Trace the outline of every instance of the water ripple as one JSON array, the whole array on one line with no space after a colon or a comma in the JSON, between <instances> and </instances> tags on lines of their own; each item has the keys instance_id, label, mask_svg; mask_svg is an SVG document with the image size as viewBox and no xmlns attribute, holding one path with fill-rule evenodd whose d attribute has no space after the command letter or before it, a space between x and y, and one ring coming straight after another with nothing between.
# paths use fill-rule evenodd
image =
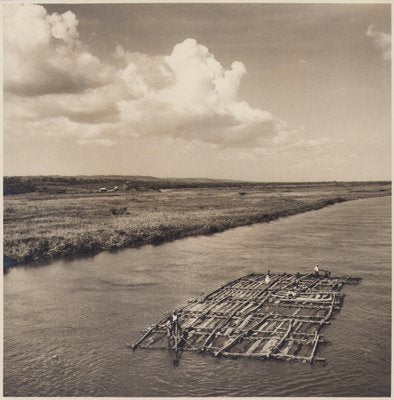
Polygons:
<instances>
[{"instance_id":1,"label":"water ripple","mask_svg":"<svg viewBox=\"0 0 394 400\"><path fill-rule=\"evenodd\" d=\"M6 396L110 396L114 397L151 396L383 396L390 396L391 286L391 237L390 198L378 198L340 204L317 211L273 222L236 229L208 237L189 238L160 246L126 250L115 254L102 253L95 257L71 262L57 261L45 268L11 270L4 278L4 388ZM187 353L182 355L179 367L173 368L173 355L167 352L138 350L133 353L126 349L125 342L132 342L140 336L141 330L154 323L170 310L197 296L241 275L254 271L309 272L317 260L335 274L360 275L363 279L362 284L347 287L344 307L328 327L321 332L331 343L320 348L320 356L328 358L328 363L315 365L287 362L219 359L206 355Z\"/></svg>"}]
</instances>

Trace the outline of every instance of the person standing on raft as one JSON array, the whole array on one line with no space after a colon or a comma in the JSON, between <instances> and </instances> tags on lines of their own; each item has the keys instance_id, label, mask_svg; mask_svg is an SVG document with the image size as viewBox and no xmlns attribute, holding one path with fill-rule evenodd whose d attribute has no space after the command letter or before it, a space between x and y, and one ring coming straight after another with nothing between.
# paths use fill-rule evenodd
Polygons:
<instances>
[{"instance_id":1,"label":"person standing on raft","mask_svg":"<svg viewBox=\"0 0 394 400\"><path fill-rule=\"evenodd\" d=\"M316 264L315 268L314 266L314 271L316 276L319 276L319 264Z\"/></svg>"},{"instance_id":2,"label":"person standing on raft","mask_svg":"<svg viewBox=\"0 0 394 400\"><path fill-rule=\"evenodd\" d=\"M178 336L181 332L181 331L178 319L178 316L175 311L167 320L165 324L166 332L168 338L175 337L173 336Z\"/></svg>"},{"instance_id":3,"label":"person standing on raft","mask_svg":"<svg viewBox=\"0 0 394 400\"><path fill-rule=\"evenodd\" d=\"M172 316L172 330L175 335L177 335L181 331L179 323L178 316L176 312L174 312Z\"/></svg>"},{"instance_id":4,"label":"person standing on raft","mask_svg":"<svg viewBox=\"0 0 394 400\"><path fill-rule=\"evenodd\" d=\"M295 282L295 286L297 289L300 285L300 276L299 272L297 272Z\"/></svg>"},{"instance_id":5,"label":"person standing on raft","mask_svg":"<svg viewBox=\"0 0 394 400\"><path fill-rule=\"evenodd\" d=\"M168 319L165 324L166 329L167 337L170 338L172 334L172 322L171 318L168 318Z\"/></svg>"}]
</instances>

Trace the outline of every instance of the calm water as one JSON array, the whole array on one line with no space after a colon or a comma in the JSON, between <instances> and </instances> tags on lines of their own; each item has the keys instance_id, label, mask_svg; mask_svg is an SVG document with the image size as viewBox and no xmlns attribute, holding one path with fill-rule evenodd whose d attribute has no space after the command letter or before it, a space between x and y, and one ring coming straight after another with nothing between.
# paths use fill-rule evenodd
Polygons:
<instances>
[{"instance_id":1,"label":"calm water","mask_svg":"<svg viewBox=\"0 0 394 400\"><path fill-rule=\"evenodd\" d=\"M14 268L4 276L4 388L6 396L284 396L390 396L391 312L391 197L349 202L270 223L240 228L211 236L186 239L159 246L125 250L72 261L59 261L32 268ZM317 261L335 274L345 274L363 277L362 284L344 288L346 295L344 306L331 325L323 330L324 336L332 343L322 348L319 354L330 361L323 366L289 362L217 359L209 355L183 354L178 368L173 367L171 353L145 350L129 351L125 346L126 342L135 342L140 335L140 330L156 322L165 313L193 298L239 276L253 271L294 272L310 272Z\"/></svg>"}]
</instances>

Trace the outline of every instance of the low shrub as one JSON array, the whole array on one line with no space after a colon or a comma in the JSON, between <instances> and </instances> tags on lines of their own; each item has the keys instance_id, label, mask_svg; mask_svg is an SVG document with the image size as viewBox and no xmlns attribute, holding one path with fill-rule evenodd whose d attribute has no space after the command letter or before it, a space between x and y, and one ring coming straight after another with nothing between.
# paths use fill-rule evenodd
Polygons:
<instances>
[{"instance_id":1,"label":"low shrub","mask_svg":"<svg viewBox=\"0 0 394 400\"><path fill-rule=\"evenodd\" d=\"M113 215L122 215L127 214L127 207L122 207L118 208L111 208L111 210L110 210Z\"/></svg>"}]
</instances>

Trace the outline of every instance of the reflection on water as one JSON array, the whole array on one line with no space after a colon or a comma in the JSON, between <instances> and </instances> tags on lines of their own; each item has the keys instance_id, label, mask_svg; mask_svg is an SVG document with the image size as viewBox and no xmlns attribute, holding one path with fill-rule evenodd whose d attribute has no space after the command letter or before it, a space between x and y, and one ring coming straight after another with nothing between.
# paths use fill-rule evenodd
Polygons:
<instances>
[{"instance_id":1,"label":"reflection on water","mask_svg":"<svg viewBox=\"0 0 394 400\"><path fill-rule=\"evenodd\" d=\"M4 388L6 396L386 396L390 395L391 281L391 232L390 197L354 201L269 223L235 229L211 236L186 239L163 245L124 250L115 254L102 253L92 258L56 262L36 268L13 268L4 278ZM362 284L347 287L344 306L332 324L321 332L332 343L322 348L319 354L329 360L325 366L275 361L233 360L198 354L183 353L178 368L173 367L174 355L167 352L140 350L131 353L126 347L126 342L135 342L140 336L141 330L156 322L164 314L190 299L209 291L230 280L253 271L292 272L310 272L316 262L337 274L363 277Z\"/></svg>"}]
</instances>

